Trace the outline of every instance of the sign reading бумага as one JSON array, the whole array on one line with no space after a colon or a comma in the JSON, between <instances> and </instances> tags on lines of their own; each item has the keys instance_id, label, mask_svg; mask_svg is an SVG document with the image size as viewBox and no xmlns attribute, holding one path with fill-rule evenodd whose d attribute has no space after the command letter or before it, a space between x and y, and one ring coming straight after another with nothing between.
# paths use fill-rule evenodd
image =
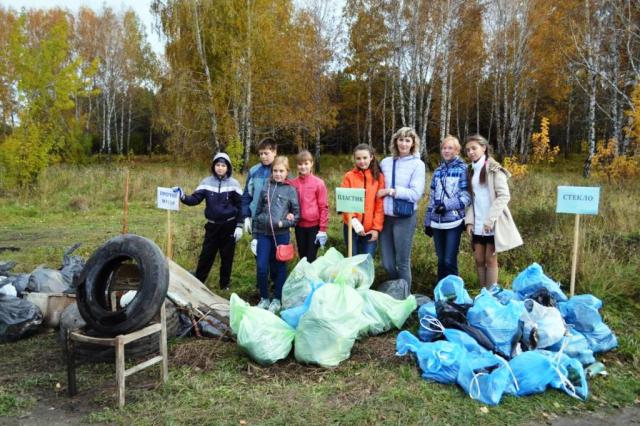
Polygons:
<instances>
[{"instance_id":1,"label":"sign reading \u0431\u0443\u043c\u0430\u0433\u0430","mask_svg":"<svg viewBox=\"0 0 640 426\"><path fill-rule=\"evenodd\" d=\"M557 205L556 212L561 213L597 215L598 213L600 191L600 187L558 186Z\"/></svg>"},{"instance_id":2,"label":"sign reading \u0431\u0443\u043c\u0430\u0433\u0430","mask_svg":"<svg viewBox=\"0 0 640 426\"><path fill-rule=\"evenodd\" d=\"M365 192L364 188L342 188L338 187L336 190L336 209L338 212L351 213L364 213L365 196Z\"/></svg>"},{"instance_id":3,"label":"sign reading \u0431\u0443\u043c\u0430\u0433\u0430","mask_svg":"<svg viewBox=\"0 0 640 426\"><path fill-rule=\"evenodd\" d=\"M179 193L174 192L172 188L157 187L157 208L161 209L178 211L180 202Z\"/></svg>"}]
</instances>

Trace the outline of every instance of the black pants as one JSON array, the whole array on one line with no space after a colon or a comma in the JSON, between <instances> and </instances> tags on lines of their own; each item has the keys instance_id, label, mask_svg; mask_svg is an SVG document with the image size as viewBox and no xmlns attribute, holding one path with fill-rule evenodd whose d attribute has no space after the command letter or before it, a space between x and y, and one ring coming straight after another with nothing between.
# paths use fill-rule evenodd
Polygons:
<instances>
[{"instance_id":1,"label":"black pants","mask_svg":"<svg viewBox=\"0 0 640 426\"><path fill-rule=\"evenodd\" d=\"M316 235L319 230L319 226L315 226L313 227L296 227L295 230L296 242L298 247L299 259L306 257L308 262L313 262L317 256L318 246L315 242Z\"/></svg>"},{"instance_id":2,"label":"black pants","mask_svg":"<svg viewBox=\"0 0 640 426\"><path fill-rule=\"evenodd\" d=\"M208 222L205 226L205 235L195 275L201 282L205 283L213 264L219 250L221 259L219 282L220 288L224 288L229 287L231 272L235 249L235 242L234 233L236 225L236 221L232 220L227 222L219 224L215 224Z\"/></svg>"}]
</instances>

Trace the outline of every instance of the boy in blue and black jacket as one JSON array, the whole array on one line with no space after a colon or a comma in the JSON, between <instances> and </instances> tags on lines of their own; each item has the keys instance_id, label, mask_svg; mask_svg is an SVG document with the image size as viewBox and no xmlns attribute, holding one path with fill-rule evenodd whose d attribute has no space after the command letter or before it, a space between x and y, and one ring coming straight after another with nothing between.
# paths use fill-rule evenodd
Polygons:
<instances>
[{"instance_id":1,"label":"boy in blue and black jacket","mask_svg":"<svg viewBox=\"0 0 640 426\"><path fill-rule=\"evenodd\" d=\"M251 167L248 173L244 190L242 194L242 213L244 220L244 231L251 234L252 230L252 220L255 219L259 197L265 184L271 177L271 170L272 164L277 154L277 143L272 139L268 137L261 140L257 147L260 163ZM254 237L251 242L251 250L255 256L257 252L257 241Z\"/></svg>"},{"instance_id":2,"label":"boy in blue and black jacket","mask_svg":"<svg viewBox=\"0 0 640 426\"><path fill-rule=\"evenodd\" d=\"M224 153L219 153L214 156L211 166L212 175L203 179L192 195L185 195L180 187L176 189L180 192L181 201L185 204L192 206L206 200L205 216L207 220L204 239L195 275L201 282L205 283L218 251L220 252L221 260L219 283L221 289L228 290L230 285L230 278L236 243L243 236L242 223L243 218L241 206L242 191L239 182L232 177L232 166L229 156Z\"/></svg>"}]
</instances>

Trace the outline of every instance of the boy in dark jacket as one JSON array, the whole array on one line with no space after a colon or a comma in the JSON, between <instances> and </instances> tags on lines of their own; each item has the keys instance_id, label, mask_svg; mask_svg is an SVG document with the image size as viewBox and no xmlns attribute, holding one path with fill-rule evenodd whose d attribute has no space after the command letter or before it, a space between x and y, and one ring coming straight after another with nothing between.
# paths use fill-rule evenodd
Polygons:
<instances>
[{"instance_id":1,"label":"boy in dark jacket","mask_svg":"<svg viewBox=\"0 0 640 426\"><path fill-rule=\"evenodd\" d=\"M229 156L224 153L219 153L214 156L211 167L212 175L203 179L192 195L185 195L181 188L177 188L182 202L187 205L194 206L206 200L205 216L207 220L202 248L195 274L201 282L205 283L218 251L220 252L221 260L219 283L221 289L228 290L230 285L230 278L236 243L243 235L242 225L243 217L241 209L241 202L242 190L238 181L232 177L232 166Z\"/></svg>"}]
</instances>

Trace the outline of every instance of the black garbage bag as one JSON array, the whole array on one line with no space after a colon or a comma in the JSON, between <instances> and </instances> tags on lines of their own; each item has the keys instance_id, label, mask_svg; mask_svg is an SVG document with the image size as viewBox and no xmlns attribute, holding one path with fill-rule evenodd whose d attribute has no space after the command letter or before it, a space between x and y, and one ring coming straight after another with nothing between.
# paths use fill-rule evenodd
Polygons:
<instances>
[{"instance_id":1,"label":"black garbage bag","mask_svg":"<svg viewBox=\"0 0 640 426\"><path fill-rule=\"evenodd\" d=\"M76 243L65 251L63 258L63 265L60 272L68 286L68 289L64 292L71 293L75 293L75 278L79 276L85 266L85 262L83 258L79 256L72 256L72 254L77 248L81 246L81 243Z\"/></svg>"},{"instance_id":2,"label":"black garbage bag","mask_svg":"<svg viewBox=\"0 0 640 426\"><path fill-rule=\"evenodd\" d=\"M21 274L13 275L7 278L8 282L16 288L18 295L20 295L27 289L29 281L30 274L22 273Z\"/></svg>"},{"instance_id":3,"label":"black garbage bag","mask_svg":"<svg viewBox=\"0 0 640 426\"><path fill-rule=\"evenodd\" d=\"M548 289L543 287L533 292L528 298L533 300L543 306L550 307L557 307L557 303L556 299L553 295Z\"/></svg>"},{"instance_id":4,"label":"black garbage bag","mask_svg":"<svg viewBox=\"0 0 640 426\"><path fill-rule=\"evenodd\" d=\"M469 324L467 320L467 312L474 304L459 304L442 300L436 302L436 312L438 320L440 321L445 328L453 328L463 331L475 339L483 347L491 351L495 351L495 348L493 344L483 331Z\"/></svg>"},{"instance_id":5,"label":"black garbage bag","mask_svg":"<svg viewBox=\"0 0 640 426\"><path fill-rule=\"evenodd\" d=\"M27 289L32 292L53 293L62 293L69 289L70 285L59 270L52 269L38 266L30 275Z\"/></svg>"},{"instance_id":6,"label":"black garbage bag","mask_svg":"<svg viewBox=\"0 0 640 426\"><path fill-rule=\"evenodd\" d=\"M38 307L27 300L13 297L8 297L0 295L0 342L14 341L33 333L37 330L43 321L43 317L42 313Z\"/></svg>"},{"instance_id":7,"label":"black garbage bag","mask_svg":"<svg viewBox=\"0 0 640 426\"><path fill-rule=\"evenodd\" d=\"M0 275L6 275L16 266L16 262L14 261L0 261Z\"/></svg>"},{"instance_id":8,"label":"black garbage bag","mask_svg":"<svg viewBox=\"0 0 640 426\"><path fill-rule=\"evenodd\" d=\"M378 286L377 291L384 293L398 300L405 300L410 295L410 291L408 283L405 279L400 278L400 279L386 281Z\"/></svg>"}]
</instances>

